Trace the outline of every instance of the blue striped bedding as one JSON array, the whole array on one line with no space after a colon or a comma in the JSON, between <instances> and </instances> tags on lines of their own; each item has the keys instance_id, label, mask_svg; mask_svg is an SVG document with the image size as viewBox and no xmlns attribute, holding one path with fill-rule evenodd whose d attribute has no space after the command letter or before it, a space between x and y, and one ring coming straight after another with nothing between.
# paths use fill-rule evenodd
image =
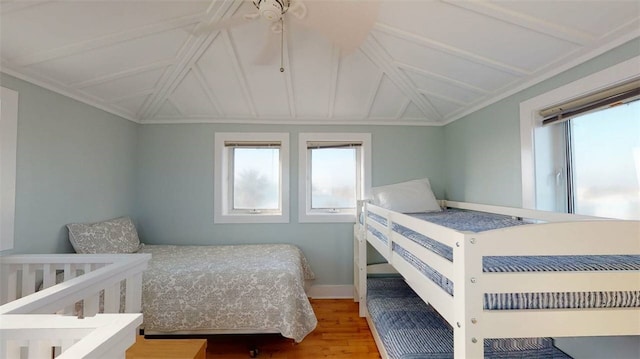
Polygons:
<instances>
[{"instance_id":1,"label":"blue striped bedding","mask_svg":"<svg viewBox=\"0 0 640 359\"><path fill-rule=\"evenodd\" d=\"M369 225L367 225L367 230L371 232L375 236L383 242L385 243L389 243L388 242L387 236L382 233L374 228L373 226Z\"/></svg>"},{"instance_id":2,"label":"blue striped bedding","mask_svg":"<svg viewBox=\"0 0 640 359\"><path fill-rule=\"evenodd\" d=\"M575 271L634 270L640 270L640 255L581 255L579 256L489 256L483 258L483 272L542 272ZM493 310L510 309L590 308L625 307L640 307L640 290L631 292L590 292L568 293L486 293L484 297L484 308ZM441 212L418 213L408 215L456 230L478 232L525 224L525 223L507 216L487 213L454 209L448 209ZM392 249L452 296L454 292L454 283L400 246L394 243ZM392 230L417 243L452 262L453 260L452 248L398 224L392 222ZM383 217L369 212L368 217L386 226L388 221ZM387 243L387 238L383 234L368 226L374 235Z\"/></svg>"},{"instance_id":3,"label":"blue striped bedding","mask_svg":"<svg viewBox=\"0 0 640 359\"><path fill-rule=\"evenodd\" d=\"M371 318L385 348L390 358L395 359L446 359L453 358L453 329L433 308L420 299L401 278L368 278L367 283L367 307ZM517 339L488 339L484 341L485 358L560 359L571 358L554 347L552 339L548 338L519 338Z\"/></svg>"}]
</instances>

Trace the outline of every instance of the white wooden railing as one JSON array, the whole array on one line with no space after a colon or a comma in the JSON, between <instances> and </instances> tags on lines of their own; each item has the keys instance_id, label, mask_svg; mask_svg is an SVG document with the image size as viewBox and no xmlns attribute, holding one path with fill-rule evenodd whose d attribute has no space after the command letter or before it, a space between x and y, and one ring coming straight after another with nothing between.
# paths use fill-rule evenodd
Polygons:
<instances>
[{"instance_id":1,"label":"white wooden railing","mask_svg":"<svg viewBox=\"0 0 640 359\"><path fill-rule=\"evenodd\" d=\"M0 350L0 358L120 358L124 358L126 349L135 342L136 328L142 323L141 298L142 272L146 269L151 254L108 254L94 255L72 254L51 255L15 255L0 257ZM129 314L105 314L122 312Z\"/></svg>"}]
</instances>

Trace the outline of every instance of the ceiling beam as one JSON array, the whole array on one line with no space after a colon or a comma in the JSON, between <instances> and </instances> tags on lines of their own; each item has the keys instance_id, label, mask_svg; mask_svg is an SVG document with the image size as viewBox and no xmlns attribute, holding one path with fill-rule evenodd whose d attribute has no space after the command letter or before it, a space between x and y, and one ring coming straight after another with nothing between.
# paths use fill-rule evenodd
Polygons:
<instances>
[{"instance_id":1,"label":"ceiling beam","mask_svg":"<svg viewBox=\"0 0 640 359\"><path fill-rule=\"evenodd\" d=\"M529 30L555 38L564 41L583 46L592 42L596 39L587 33L580 31L525 14L505 8L490 2L470 0L464 1L442 0L448 4L454 6L483 15Z\"/></svg>"},{"instance_id":2,"label":"ceiling beam","mask_svg":"<svg viewBox=\"0 0 640 359\"><path fill-rule=\"evenodd\" d=\"M249 108L251 114L256 118L258 117L254 101L250 91L246 75L241 65L236 51L228 31L224 30L221 33L229 55L232 61L232 66L234 67L235 73Z\"/></svg>"},{"instance_id":3,"label":"ceiling beam","mask_svg":"<svg viewBox=\"0 0 640 359\"><path fill-rule=\"evenodd\" d=\"M78 89L80 89L94 86L124 78L146 72L166 68L173 64L173 60L164 60L152 63L110 74L98 77L69 84L68 86Z\"/></svg>"},{"instance_id":4,"label":"ceiling beam","mask_svg":"<svg viewBox=\"0 0 640 359\"><path fill-rule=\"evenodd\" d=\"M443 125L450 123L481 109L504 99L523 90L527 89L539 83L607 52L629 41L640 38L640 19L636 18L619 27L608 35L598 41L598 44L592 44L582 49L572 51L562 58L543 68L539 69L525 80L507 85L493 92L491 96L466 108L460 110L447 116ZM611 38L607 37L621 29L625 29L628 24L630 32Z\"/></svg>"},{"instance_id":5,"label":"ceiling beam","mask_svg":"<svg viewBox=\"0 0 640 359\"><path fill-rule=\"evenodd\" d=\"M155 96L142 107L140 112L142 121L152 118L158 110L162 103L175 89L200 57L221 32L219 31L213 31L209 33L204 33L197 36L192 34L178 53L175 63L176 64L168 74L159 80ZM231 16L242 4L243 0L225 1L223 2L212 0L212 5L220 5L212 11L205 23L212 23Z\"/></svg>"},{"instance_id":6,"label":"ceiling beam","mask_svg":"<svg viewBox=\"0 0 640 359\"><path fill-rule=\"evenodd\" d=\"M132 112L131 111L131 110L126 108L121 105L117 104L113 103L115 104L110 104L109 106L122 112L128 114L128 116L132 117L136 117L136 114ZM137 121L136 123L138 123Z\"/></svg>"},{"instance_id":7,"label":"ceiling beam","mask_svg":"<svg viewBox=\"0 0 640 359\"><path fill-rule=\"evenodd\" d=\"M473 85L445 76L434 73L411 65L396 61L394 61L394 65L402 69L422 75L428 77L434 78L451 84L457 87L464 89L470 90L477 93L484 94L490 93L489 91Z\"/></svg>"},{"instance_id":8,"label":"ceiling beam","mask_svg":"<svg viewBox=\"0 0 640 359\"><path fill-rule=\"evenodd\" d=\"M129 99L141 96L145 96L151 95L154 91L153 87L148 89L145 89L123 95L106 100L105 101L110 104L115 104L119 102L125 101Z\"/></svg>"},{"instance_id":9,"label":"ceiling beam","mask_svg":"<svg viewBox=\"0 0 640 359\"><path fill-rule=\"evenodd\" d=\"M340 55L340 49L334 44L332 48L331 67L330 80L331 81L330 86L328 102L328 119L333 118L334 114L338 82L339 70L341 60Z\"/></svg>"},{"instance_id":10,"label":"ceiling beam","mask_svg":"<svg viewBox=\"0 0 640 359\"><path fill-rule=\"evenodd\" d=\"M115 115L139 124L139 120L131 115L129 111L124 112L119 108L114 108L101 99L95 97L83 91L71 88L55 79L43 75L29 69L21 68L17 68L4 59L0 59L0 67L4 73L33 84L81 102Z\"/></svg>"},{"instance_id":11,"label":"ceiling beam","mask_svg":"<svg viewBox=\"0 0 640 359\"><path fill-rule=\"evenodd\" d=\"M432 97L446 101L454 104L460 107L467 106L470 104L464 102L435 92L420 88L418 88L417 91L422 94L428 97Z\"/></svg>"},{"instance_id":12,"label":"ceiling beam","mask_svg":"<svg viewBox=\"0 0 640 359\"><path fill-rule=\"evenodd\" d=\"M169 98L167 98L160 107L157 116L155 116L156 119L160 119L160 121L178 121L185 117L181 115L181 114L179 109L173 104ZM166 113L161 112L164 109Z\"/></svg>"},{"instance_id":13,"label":"ceiling beam","mask_svg":"<svg viewBox=\"0 0 640 359\"><path fill-rule=\"evenodd\" d=\"M214 109L220 116L224 116L221 106L217 98L209 86L199 65L195 64L192 68L192 71L196 79L209 100Z\"/></svg>"},{"instance_id":14,"label":"ceiling beam","mask_svg":"<svg viewBox=\"0 0 640 359\"><path fill-rule=\"evenodd\" d=\"M376 23L374 29L400 39L412 42L418 45L428 47L448 54L457 57L485 66L495 69L499 71L520 77L530 75L530 71L495 60L469 52L453 46L449 45L421 36L384 24Z\"/></svg>"},{"instance_id":15,"label":"ceiling beam","mask_svg":"<svg viewBox=\"0 0 640 359\"><path fill-rule=\"evenodd\" d=\"M185 115L185 111L175 102L171 96L169 96L166 100L165 104L169 104L174 107L180 117L184 117Z\"/></svg>"},{"instance_id":16,"label":"ceiling beam","mask_svg":"<svg viewBox=\"0 0 640 359\"><path fill-rule=\"evenodd\" d=\"M374 105L375 99L380 89L384 75L384 71L380 71L375 81L375 85L371 91L369 99L367 103L367 110L364 116L364 119L370 118L373 105Z\"/></svg>"},{"instance_id":17,"label":"ceiling beam","mask_svg":"<svg viewBox=\"0 0 640 359\"><path fill-rule=\"evenodd\" d=\"M408 76L393 64L393 60L376 40L372 33L366 39L360 48L389 78L405 95L409 97L420 110L432 121L438 121L442 119L433 105L426 100L423 96L415 91L414 86Z\"/></svg>"},{"instance_id":18,"label":"ceiling beam","mask_svg":"<svg viewBox=\"0 0 640 359\"><path fill-rule=\"evenodd\" d=\"M396 116L396 120L400 120L406 111L411 102L410 99L406 98L404 102L401 106Z\"/></svg>"},{"instance_id":19,"label":"ceiling beam","mask_svg":"<svg viewBox=\"0 0 640 359\"><path fill-rule=\"evenodd\" d=\"M9 60L19 66L28 66L52 60L57 58L66 57L85 52L114 45L147 36L180 28L197 23L202 19L202 14L192 14L169 20L166 20L132 29L125 30L96 38L89 39L60 47L30 54Z\"/></svg>"},{"instance_id":20,"label":"ceiling beam","mask_svg":"<svg viewBox=\"0 0 640 359\"><path fill-rule=\"evenodd\" d=\"M207 47L202 45L203 41L209 44L218 36L219 32L201 38L191 37L182 47L175 60L175 65L171 67L169 71L165 72L158 81L156 87L156 91L149 101L144 104L140 111L141 119L145 120L153 116L157 112L164 101L175 89L186 75L191 67Z\"/></svg>"}]
</instances>

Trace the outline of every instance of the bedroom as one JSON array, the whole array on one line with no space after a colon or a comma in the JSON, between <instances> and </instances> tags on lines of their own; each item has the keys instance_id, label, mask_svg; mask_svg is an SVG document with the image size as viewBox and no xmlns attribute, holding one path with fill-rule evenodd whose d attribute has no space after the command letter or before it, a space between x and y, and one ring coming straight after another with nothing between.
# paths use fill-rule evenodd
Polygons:
<instances>
[{"instance_id":1,"label":"bedroom","mask_svg":"<svg viewBox=\"0 0 640 359\"><path fill-rule=\"evenodd\" d=\"M196 9L207 9L209 2L189 2L189 6L167 4L145 17L146 7L128 9L129 17L123 17L119 6L101 13L55 7L47 2L2 1L2 86L19 92L14 253L63 253L72 251L64 224L75 222L90 222L131 214L143 241L165 245L181 238L180 244L292 243L301 246L317 276L314 289L335 296L350 296L352 283L352 225L348 223L298 223L298 134L319 132L372 133L372 186L428 177L437 198L522 207L522 189L519 103L640 55L637 7L627 10L632 2L615 3L605 21L597 7L581 6L581 19L570 24L594 32L587 34L548 16L554 11L516 10L509 5L437 2L416 4L415 17L406 17L414 8L385 9L383 25L373 30L377 40L393 58L381 61L371 46L335 60L326 39L312 32L301 32L307 37L288 39L289 63L281 76L277 58L269 67L251 64L264 27L257 22L231 29L228 38L220 37L198 63L207 84L209 76L219 76L221 84L214 90L222 112L215 114L205 92L192 92L199 80L184 75L184 87L176 86L175 96L168 96L169 79L183 78L169 64L186 65L187 55L180 52L190 26L202 18ZM214 136L216 132L284 132L290 135L290 215L288 224L214 224ZM450 22L446 16L464 16L487 25L470 41L454 30L435 31ZM480 62L483 76L438 73L435 64L421 64L443 58L462 59L455 69ZM137 117L150 93L159 117ZM441 105L440 111L454 115L447 118L433 117L421 96ZM505 29L513 30L499 45L487 40ZM388 35L390 24L404 30L404 40ZM526 74L514 75L513 66L523 66L524 57L529 61ZM238 7L239 14L250 11L250 4L213 2ZM542 56L524 42L539 43L547 52ZM507 70L495 71L497 58L510 66ZM469 91L463 82L486 89L482 92ZM513 75L501 83L492 73ZM245 112L252 98L255 114ZM446 90L450 102L438 100ZM236 61L227 50L236 46ZM235 78L245 71L244 85ZM317 49L302 44L315 40ZM261 98L269 90L275 85L272 96ZM314 97L313 88L327 95ZM421 19L432 27L418 27ZM438 15L435 8L452 12ZM582 44L565 43L567 37ZM159 101L171 97L164 108ZM165 69L172 77L160 78ZM171 6L181 10L179 19ZM462 26L457 31L470 32Z\"/></svg>"}]
</instances>

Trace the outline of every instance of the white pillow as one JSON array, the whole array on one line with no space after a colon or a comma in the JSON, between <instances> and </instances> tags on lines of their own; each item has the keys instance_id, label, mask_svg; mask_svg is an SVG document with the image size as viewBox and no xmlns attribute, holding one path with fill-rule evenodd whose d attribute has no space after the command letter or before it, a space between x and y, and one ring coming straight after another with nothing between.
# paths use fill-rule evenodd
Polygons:
<instances>
[{"instance_id":1,"label":"white pillow","mask_svg":"<svg viewBox=\"0 0 640 359\"><path fill-rule=\"evenodd\" d=\"M438 211L442 211L431 189L428 178L424 178L400 183L372 188L373 203L381 207L395 211L405 213L429 212Z\"/></svg>"}]
</instances>

